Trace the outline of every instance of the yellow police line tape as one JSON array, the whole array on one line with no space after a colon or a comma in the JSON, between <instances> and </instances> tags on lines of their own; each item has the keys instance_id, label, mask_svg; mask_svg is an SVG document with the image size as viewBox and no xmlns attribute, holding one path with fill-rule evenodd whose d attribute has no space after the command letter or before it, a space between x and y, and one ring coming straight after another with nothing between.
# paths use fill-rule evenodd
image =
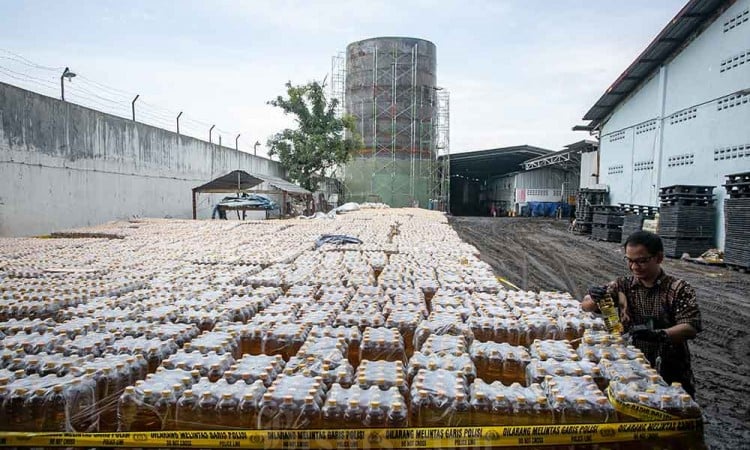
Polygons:
<instances>
[{"instance_id":1,"label":"yellow police line tape","mask_svg":"<svg viewBox=\"0 0 750 450\"><path fill-rule=\"evenodd\" d=\"M607 396L617 412L624 414L639 420L648 421L672 420L677 419L677 417L658 409L634 403L621 401L616 398L610 387L606 389Z\"/></svg>"},{"instance_id":2,"label":"yellow police line tape","mask_svg":"<svg viewBox=\"0 0 750 450\"><path fill-rule=\"evenodd\" d=\"M499 277L496 277L497 280L513 288L518 291L521 291L521 289L506 279L506 278L498 276Z\"/></svg>"},{"instance_id":3,"label":"yellow police line tape","mask_svg":"<svg viewBox=\"0 0 750 450\"><path fill-rule=\"evenodd\" d=\"M702 438L702 422L698 419L683 419L667 421L556 425L476 427L374 429L315 430L179 431L106 433L0 432L0 445L19 447L156 447L282 449L349 449L362 448L379 449L402 448L479 447L502 447L588 444L665 439L684 436L692 441Z\"/></svg>"}]
</instances>

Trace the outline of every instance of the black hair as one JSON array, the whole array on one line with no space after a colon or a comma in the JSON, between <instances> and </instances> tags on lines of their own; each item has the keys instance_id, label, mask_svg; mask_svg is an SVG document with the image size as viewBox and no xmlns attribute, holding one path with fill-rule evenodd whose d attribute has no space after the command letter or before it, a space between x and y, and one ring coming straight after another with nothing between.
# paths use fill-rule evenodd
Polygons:
<instances>
[{"instance_id":1,"label":"black hair","mask_svg":"<svg viewBox=\"0 0 750 450\"><path fill-rule=\"evenodd\" d=\"M631 246L642 245L646 248L650 255L656 255L664 251L663 243L660 237L652 232L644 231L636 231L630 235L625 242L623 248L627 248L627 246Z\"/></svg>"}]
</instances>

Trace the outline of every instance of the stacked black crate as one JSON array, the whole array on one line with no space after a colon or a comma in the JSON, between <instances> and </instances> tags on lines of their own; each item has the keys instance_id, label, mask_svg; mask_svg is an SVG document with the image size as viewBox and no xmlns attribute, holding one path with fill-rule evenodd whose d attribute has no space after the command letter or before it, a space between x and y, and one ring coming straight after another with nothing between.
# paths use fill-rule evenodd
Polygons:
<instances>
[{"instance_id":1,"label":"stacked black crate","mask_svg":"<svg viewBox=\"0 0 750 450\"><path fill-rule=\"evenodd\" d=\"M576 219L573 231L580 234L592 234L593 216L594 212L593 207L597 205L606 205L608 202L608 191L604 189L596 189L582 188L577 192L576 203Z\"/></svg>"},{"instance_id":2,"label":"stacked black crate","mask_svg":"<svg viewBox=\"0 0 750 450\"><path fill-rule=\"evenodd\" d=\"M624 244L628 237L633 233L642 230L644 220L653 220L659 209L660 208L646 205L626 204L620 203L620 207L625 215L623 219L621 243Z\"/></svg>"},{"instance_id":3,"label":"stacked black crate","mask_svg":"<svg viewBox=\"0 0 750 450\"><path fill-rule=\"evenodd\" d=\"M724 261L728 266L743 269L750 269L750 218L750 172L731 175L727 175L725 187L727 195L724 205L725 231L725 250Z\"/></svg>"},{"instance_id":4,"label":"stacked black crate","mask_svg":"<svg viewBox=\"0 0 750 450\"><path fill-rule=\"evenodd\" d=\"M660 188L660 200L661 204L659 222L659 234L662 238L665 256L673 258L679 258L686 253L693 257L699 256L707 250L713 247L715 231L716 214L714 202L713 186L677 185Z\"/></svg>"},{"instance_id":5,"label":"stacked black crate","mask_svg":"<svg viewBox=\"0 0 750 450\"><path fill-rule=\"evenodd\" d=\"M623 212L619 206L598 205L593 207L592 239L613 242L620 242L622 234Z\"/></svg>"}]
</instances>

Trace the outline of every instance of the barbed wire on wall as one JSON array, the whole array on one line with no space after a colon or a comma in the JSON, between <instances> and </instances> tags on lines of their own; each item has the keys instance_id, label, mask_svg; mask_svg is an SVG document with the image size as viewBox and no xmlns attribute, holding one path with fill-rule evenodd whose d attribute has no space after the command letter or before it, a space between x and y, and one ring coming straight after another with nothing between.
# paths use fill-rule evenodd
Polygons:
<instances>
[{"instance_id":1,"label":"barbed wire on wall","mask_svg":"<svg viewBox=\"0 0 750 450\"><path fill-rule=\"evenodd\" d=\"M211 136L213 144L218 144L221 138L222 147L235 148L235 138L239 133L238 149L246 153L254 153L254 142L263 140L252 138L251 133L245 133L229 131L185 111L180 111L164 107L139 97L136 104L136 121L142 123L175 132L177 128L177 118L179 114L179 134L199 139L205 141L209 141L209 129L214 126ZM0 81L53 98L60 98L61 94L60 78L66 68L62 66L49 66L40 64L12 51L0 47ZM137 93L110 86L73 70L76 74L71 83L65 80L65 101L127 119L132 119L132 102ZM268 157L262 145L259 156Z\"/></svg>"}]
</instances>

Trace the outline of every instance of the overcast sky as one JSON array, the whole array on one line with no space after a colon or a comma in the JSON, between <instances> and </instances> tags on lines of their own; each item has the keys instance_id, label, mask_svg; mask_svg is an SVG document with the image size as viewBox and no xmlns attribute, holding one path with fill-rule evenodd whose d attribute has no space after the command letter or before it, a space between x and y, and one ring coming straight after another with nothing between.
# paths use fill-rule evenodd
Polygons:
<instances>
[{"instance_id":1,"label":"overcast sky","mask_svg":"<svg viewBox=\"0 0 750 450\"><path fill-rule=\"evenodd\" d=\"M395 1L156 1L152 0L78 1L2 1L0 5L0 80L58 97L60 72L66 65L79 75L65 87L68 100L129 117L131 99L137 92L140 120L174 130L174 115L184 110L182 130L207 140L210 124L216 124L224 144L234 145L234 136L241 132L240 149L250 151L256 139L264 144L269 136L292 122L265 102L283 93L286 80L298 83L323 79L331 70L331 57L352 41L379 36L410 36L429 40L437 44L438 84L451 92L451 152L460 152L523 144L535 145L555 150L589 135L570 131L603 92L683 6L686 0L621 0ZM32 66L17 54L42 67Z\"/></svg>"}]
</instances>

